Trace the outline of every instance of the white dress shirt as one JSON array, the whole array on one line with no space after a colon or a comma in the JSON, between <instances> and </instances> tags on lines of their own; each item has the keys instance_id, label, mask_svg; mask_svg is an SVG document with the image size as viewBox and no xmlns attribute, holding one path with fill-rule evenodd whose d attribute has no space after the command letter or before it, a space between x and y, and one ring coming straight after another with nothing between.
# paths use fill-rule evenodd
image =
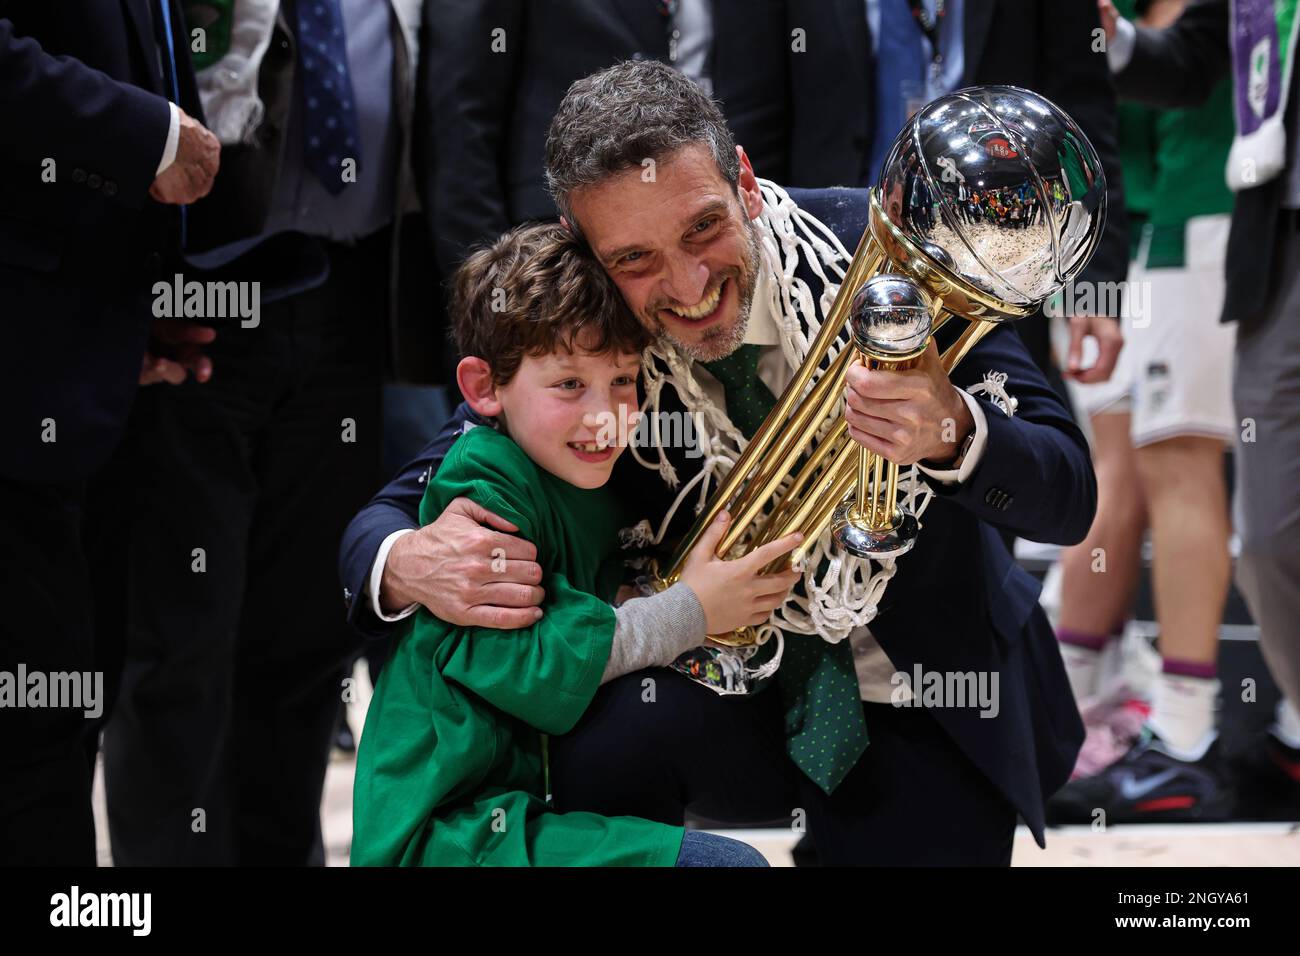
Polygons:
<instances>
[{"instance_id":1,"label":"white dress shirt","mask_svg":"<svg viewBox=\"0 0 1300 956\"><path fill-rule=\"evenodd\" d=\"M180 121L179 109L175 103L168 102L170 118L168 134L159 164L156 170L155 176L160 175L170 166L174 163L178 148Z\"/></svg>"}]
</instances>

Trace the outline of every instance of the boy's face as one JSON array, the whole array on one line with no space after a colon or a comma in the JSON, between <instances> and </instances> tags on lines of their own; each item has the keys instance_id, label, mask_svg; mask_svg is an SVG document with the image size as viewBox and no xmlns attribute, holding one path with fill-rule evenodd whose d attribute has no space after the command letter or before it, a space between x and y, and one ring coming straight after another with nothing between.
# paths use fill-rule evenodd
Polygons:
<instances>
[{"instance_id":1,"label":"boy's face","mask_svg":"<svg viewBox=\"0 0 1300 956\"><path fill-rule=\"evenodd\" d=\"M535 463L562 480L581 488L596 488L605 484L634 427L638 406L636 384L641 362L637 354L596 354L579 350L571 354L561 351L539 356L526 355L511 381L495 390L501 406L500 421L509 435Z\"/></svg>"},{"instance_id":2,"label":"boy's face","mask_svg":"<svg viewBox=\"0 0 1300 956\"><path fill-rule=\"evenodd\" d=\"M712 361L730 354L743 342L760 265L759 241L753 220L762 210L762 197L747 157L742 152L739 190L727 185L707 147L692 143L659 164L650 178L640 168L613 174L601 183L575 191L570 198L574 215L594 253L618 287L628 305L646 328L678 345L695 360Z\"/></svg>"}]
</instances>

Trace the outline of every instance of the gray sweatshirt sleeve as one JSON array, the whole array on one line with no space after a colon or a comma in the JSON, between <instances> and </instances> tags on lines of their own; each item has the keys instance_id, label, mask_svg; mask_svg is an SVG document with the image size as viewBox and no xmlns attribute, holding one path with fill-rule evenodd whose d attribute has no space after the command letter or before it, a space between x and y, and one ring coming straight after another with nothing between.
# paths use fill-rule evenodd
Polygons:
<instances>
[{"instance_id":1,"label":"gray sweatshirt sleeve","mask_svg":"<svg viewBox=\"0 0 1300 956\"><path fill-rule=\"evenodd\" d=\"M601 680L602 684L622 675L650 666L665 666L687 651L703 644L707 638L704 612L694 592L682 581L664 591L647 597L629 599L615 609L616 625L610 656Z\"/></svg>"}]
</instances>

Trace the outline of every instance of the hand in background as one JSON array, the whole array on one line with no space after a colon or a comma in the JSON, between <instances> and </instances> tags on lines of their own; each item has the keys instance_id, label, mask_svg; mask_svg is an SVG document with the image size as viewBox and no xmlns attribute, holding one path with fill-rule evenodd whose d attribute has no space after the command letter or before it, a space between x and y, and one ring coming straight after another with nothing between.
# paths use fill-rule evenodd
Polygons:
<instances>
[{"instance_id":1,"label":"hand in background","mask_svg":"<svg viewBox=\"0 0 1300 956\"><path fill-rule=\"evenodd\" d=\"M1105 32L1106 41L1112 41L1116 34L1116 24L1121 17L1111 0L1098 0L1098 7L1101 25Z\"/></svg>"},{"instance_id":2,"label":"hand in background","mask_svg":"<svg viewBox=\"0 0 1300 956\"><path fill-rule=\"evenodd\" d=\"M148 192L157 202L169 204L190 204L208 194L218 171L220 159L220 143L212 133L178 107L180 114L179 138L175 160L154 181Z\"/></svg>"},{"instance_id":3,"label":"hand in background","mask_svg":"<svg viewBox=\"0 0 1300 956\"><path fill-rule=\"evenodd\" d=\"M145 386L163 382L174 385L184 382L188 373L193 373L196 380L201 383L207 382L212 376L212 362L202 351L200 347L211 343L217 335L212 328L180 320L163 318L154 320L151 327L150 343L142 361L139 385Z\"/></svg>"},{"instance_id":4,"label":"hand in background","mask_svg":"<svg viewBox=\"0 0 1300 956\"><path fill-rule=\"evenodd\" d=\"M1083 314L1072 316L1069 320L1070 340L1066 367L1062 370L1064 377L1083 384L1089 384L1109 381L1124 343L1118 320L1107 317ZM1088 337L1095 338L1098 348L1098 357L1092 366L1085 369L1081 367L1083 347L1083 340Z\"/></svg>"}]
</instances>

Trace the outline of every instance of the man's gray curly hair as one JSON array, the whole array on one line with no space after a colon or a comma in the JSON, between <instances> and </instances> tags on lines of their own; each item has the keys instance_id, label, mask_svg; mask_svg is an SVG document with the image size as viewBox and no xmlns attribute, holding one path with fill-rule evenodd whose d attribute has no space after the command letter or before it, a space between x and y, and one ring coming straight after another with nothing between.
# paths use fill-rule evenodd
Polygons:
<instances>
[{"instance_id":1,"label":"man's gray curly hair","mask_svg":"<svg viewBox=\"0 0 1300 956\"><path fill-rule=\"evenodd\" d=\"M550 125L545 156L547 185L557 208L575 230L579 228L569 200L574 190L596 184L612 174L634 168L642 168L646 159L659 163L675 151L695 143L708 147L723 178L734 188L738 183L740 167L734 140L717 103L689 78L666 64L654 60L620 62L571 84Z\"/></svg>"}]
</instances>

